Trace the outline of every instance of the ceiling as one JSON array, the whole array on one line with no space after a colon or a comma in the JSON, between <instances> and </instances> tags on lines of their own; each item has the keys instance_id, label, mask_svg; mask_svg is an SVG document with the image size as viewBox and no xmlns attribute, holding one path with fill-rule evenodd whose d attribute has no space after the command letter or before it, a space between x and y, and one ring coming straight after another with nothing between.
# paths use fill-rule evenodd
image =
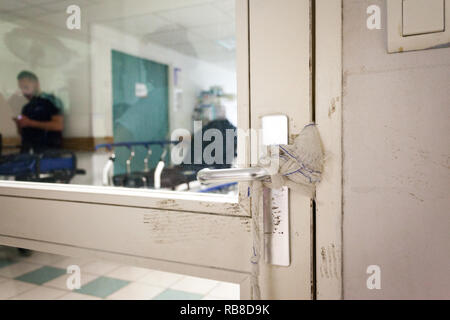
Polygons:
<instances>
[{"instance_id":1,"label":"ceiling","mask_svg":"<svg viewBox=\"0 0 450 320\"><path fill-rule=\"evenodd\" d=\"M67 7L72 4L78 4L82 11L82 22L85 12L89 23L97 23L137 37L143 42L152 43L169 48L183 54L213 63L229 69L235 70L235 17L234 0L193 0L180 2L179 0L165 0L164 4L158 0L96 0L0 0L0 13L10 16L44 21L55 24L57 14L64 14Z\"/></svg>"},{"instance_id":2,"label":"ceiling","mask_svg":"<svg viewBox=\"0 0 450 320\"><path fill-rule=\"evenodd\" d=\"M0 5L0 11L6 12L23 17L33 17L45 15L51 13L65 11L68 6L72 4L77 4L83 6L89 6L107 2L104 0L37 0L1 0Z\"/></svg>"}]
</instances>

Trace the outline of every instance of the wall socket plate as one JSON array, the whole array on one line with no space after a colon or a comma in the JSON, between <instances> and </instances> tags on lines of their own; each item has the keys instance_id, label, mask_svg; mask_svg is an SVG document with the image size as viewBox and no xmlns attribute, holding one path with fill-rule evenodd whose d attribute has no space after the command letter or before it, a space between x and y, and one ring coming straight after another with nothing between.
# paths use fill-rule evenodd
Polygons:
<instances>
[{"instance_id":1,"label":"wall socket plate","mask_svg":"<svg viewBox=\"0 0 450 320\"><path fill-rule=\"evenodd\" d=\"M387 26L388 48L389 53L437 48L450 47L450 0L389 0L387 3ZM436 21L430 21L443 18L443 30L439 31L440 27L436 27ZM439 11L443 10L442 16L435 10ZM426 20L430 20L428 24ZM434 1L432 6L431 1ZM413 31L417 28L418 31ZM442 24L439 22L438 26Z\"/></svg>"}]
</instances>

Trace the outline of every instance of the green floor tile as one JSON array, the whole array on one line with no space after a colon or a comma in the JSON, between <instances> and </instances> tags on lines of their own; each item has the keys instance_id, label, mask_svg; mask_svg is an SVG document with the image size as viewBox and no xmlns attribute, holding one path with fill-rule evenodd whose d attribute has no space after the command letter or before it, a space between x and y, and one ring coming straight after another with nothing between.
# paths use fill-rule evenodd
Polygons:
<instances>
[{"instance_id":1,"label":"green floor tile","mask_svg":"<svg viewBox=\"0 0 450 320\"><path fill-rule=\"evenodd\" d=\"M45 266L43 267L15 278L17 280L34 284L41 285L47 282L66 274L66 271L63 269L53 267Z\"/></svg>"},{"instance_id":2,"label":"green floor tile","mask_svg":"<svg viewBox=\"0 0 450 320\"><path fill-rule=\"evenodd\" d=\"M0 259L0 268L2 268L10 265L16 263L16 262L9 259L2 259L4 258Z\"/></svg>"},{"instance_id":3,"label":"green floor tile","mask_svg":"<svg viewBox=\"0 0 450 320\"><path fill-rule=\"evenodd\" d=\"M115 292L122 288L130 283L129 281L122 280L106 277L100 277L86 284L79 289L74 291L78 293L85 294L102 298L105 298Z\"/></svg>"},{"instance_id":4,"label":"green floor tile","mask_svg":"<svg viewBox=\"0 0 450 320\"><path fill-rule=\"evenodd\" d=\"M167 289L153 299L154 300L199 300L203 298L203 295L199 294L182 291L170 289Z\"/></svg>"}]
</instances>

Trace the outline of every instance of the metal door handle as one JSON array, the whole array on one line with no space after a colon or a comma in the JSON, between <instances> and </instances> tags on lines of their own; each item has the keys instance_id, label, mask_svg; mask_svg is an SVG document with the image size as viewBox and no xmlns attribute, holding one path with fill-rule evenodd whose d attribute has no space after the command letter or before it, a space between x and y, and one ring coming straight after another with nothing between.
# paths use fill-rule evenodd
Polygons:
<instances>
[{"instance_id":1,"label":"metal door handle","mask_svg":"<svg viewBox=\"0 0 450 320\"><path fill-rule=\"evenodd\" d=\"M197 180L203 184L220 183L237 182L257 180L262 180L266 179L270 176L267 170L261 167L252 167L250 168L242 168L220 169L208 169L208 168L200 170L197 174Z\"/></svg>"},{"instance_id":2,"label":"metal door handle","mask_svg":"<svg viewBox=\"0 0 450 320\"><path fill-rule=\"evenodd\" d=\"M290 266L289 222L289 195L287 187L283 187L279 189L272 190L264 187L262 195L263 197L264 245L264 254L266 263L281 266ZM249 168L215 169L202 169L197 174L197 180L203 184L238 182L257 180L264 180L270 177L268 169L260 167L253 167ZM274 222L274 215L276 218Z\"/></svg>"}]
</instances>

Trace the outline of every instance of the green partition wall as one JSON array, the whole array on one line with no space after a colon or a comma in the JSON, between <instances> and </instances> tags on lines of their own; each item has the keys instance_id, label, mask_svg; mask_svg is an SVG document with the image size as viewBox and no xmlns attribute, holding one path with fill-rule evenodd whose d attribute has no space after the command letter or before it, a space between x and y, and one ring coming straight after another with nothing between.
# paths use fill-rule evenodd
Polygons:
<instances>
[{"instance_id":1,"label":"green partition wall","mask_svg":"<svg viewBox=\"0 0 450 320\"><path fill-rule=\"evenodd\" d=\"M168 130L169 80L169 66L160 63L112 50L112 81L113 103L113 128L114 142L160 140L168 139L169 134ZM126 173L126 161L131 153L125 148L116 148L115 174ZM138 147L134 150L136 154L132 164L132 170L137 171L143 170L146 151L143 147ZM150 167L155 167L162 152L159 146L152 147L153 155L150 162Z\"/></svg>"}]
</instances>

